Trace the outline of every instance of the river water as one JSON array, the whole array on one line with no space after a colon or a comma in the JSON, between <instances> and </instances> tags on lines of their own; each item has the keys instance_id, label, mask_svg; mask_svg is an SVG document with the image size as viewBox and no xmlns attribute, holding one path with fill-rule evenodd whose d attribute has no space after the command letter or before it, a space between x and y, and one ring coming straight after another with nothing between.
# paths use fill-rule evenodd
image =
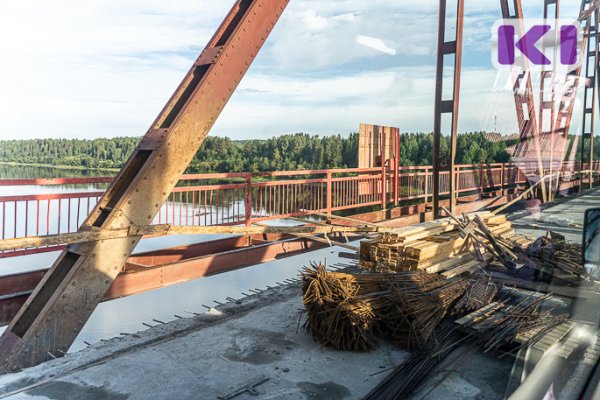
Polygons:
<instances>
[{"instance_id":1,"label":"river water","mask_svg":"<svg viewBox=\"0 0 600 400\"><path fill-rule=\"evenodd\" d=\"M98 306L69 351L73 352L84 348L86 343L92 343L118 336L122 333L133 333L147 329L144 323L156 326L155 320L166 322L175 319L175 315L188 316L190 312L203 313L207 311L203 305L216 306L214 301L225 302L226 297L241 298L243 292L249 293L249 289L264 289L286 279L297 277L300 269L311 261L326 261L330 265L347 261L338 257L339 247L332 247L305 254L265 263L222 274L195 280L103 303ZM68 170L38 167L18 167L0 165L0 179L48 178L59 177L105 176L106 172L78 170ZM0 259L0 275L50 267L59 253L55 252L3 259ZM180 235L145 239L140 242L133 253L137 253L186 244L197 243L227 236L223 235ZM22 186L0 187L0 195L15 195L93 191L104 189L104 185L66 185L62 186ZM271 224L282 225L290 225L291 221L272 221Z\"/></svg>"}]
</instances>

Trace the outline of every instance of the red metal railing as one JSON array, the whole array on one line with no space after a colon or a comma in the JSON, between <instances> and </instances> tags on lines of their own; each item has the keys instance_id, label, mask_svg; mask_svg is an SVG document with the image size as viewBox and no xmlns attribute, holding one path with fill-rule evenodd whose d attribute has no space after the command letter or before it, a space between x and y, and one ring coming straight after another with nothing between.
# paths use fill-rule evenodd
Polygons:
<instances>
[{"instance_id":1,"label":"red metal railing","mask_svg":"<svg viewBox=\"0 0 600 400\"><path fill-rule=\"evenodd\" d=\"M302 210L329 212L379 205L397 204L412 201L428 202L431 198L432 170L430 166L400 167L398 173L380 168L283 171L256 174L244 173L184 175L155 218L154 223L180 225L222 225L245 224L272 219L277 219L305 214ZM89 184L100 185L110 182L112 178L69 178L65 179L0 180L0 186L31 185L47 186L72 185L65 189L69 193L40 194L13 196L0 196L0 235L2 239L75 232L103 194L103 188L99 186L91 192ZM505 189L527 183L527 179L521 170L512 164L491 164L487 165L458 165L455 171L458 197L492 190ZM54 247L29 249L0 253L0 258L58 249ZM440 189L443 195L449 193L450 171L441 173ZM572 162L563 164L563 173L566 177L570 172L578 170L579 166ZM600 163L595 163L594 170L600 172ZM83 184L88 185L85 192L80 189Z\"/></svg>"}]
</instances>

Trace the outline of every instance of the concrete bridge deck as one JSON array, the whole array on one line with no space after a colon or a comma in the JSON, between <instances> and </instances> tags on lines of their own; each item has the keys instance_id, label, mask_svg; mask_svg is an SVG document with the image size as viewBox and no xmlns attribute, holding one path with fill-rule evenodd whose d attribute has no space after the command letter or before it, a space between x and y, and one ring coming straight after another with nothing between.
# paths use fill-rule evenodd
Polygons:
<instances>
[{"instance_id":1,"label":"concrete bridge deck","mask_svg":"<svg viewBox=\"0 0 600 400\"><path fill-rule=\"evenodd\" d=\"M255 387L261 399L357 399L365 395L386 375L385 369L400 364L409 354L385 343L372 353L357 353L333 351L322 347L298 326L302 308L299 285L285 285L248 297L236 303L230 303L199 316L179 320L91 346L84 350L21 372L0 377L0 398L19 399L150 399L177 398L213 399L223 396L244 385L268 379ZM511 359L475 353L457 371L449 373L442 382L434 379L413 396L435 399L460 398L495 399L504 397L508 376L514 364ZM584 209L600 205L600 191L596 190L560 200L535 212L512 213L513 222L520 233L538 236L551 229L566 235L569 241L580 242ZM246 392L234 397L239 400L257 398ZM294 258L288 258L286 262L294 262Z\"/></svg>"}]
</instances>

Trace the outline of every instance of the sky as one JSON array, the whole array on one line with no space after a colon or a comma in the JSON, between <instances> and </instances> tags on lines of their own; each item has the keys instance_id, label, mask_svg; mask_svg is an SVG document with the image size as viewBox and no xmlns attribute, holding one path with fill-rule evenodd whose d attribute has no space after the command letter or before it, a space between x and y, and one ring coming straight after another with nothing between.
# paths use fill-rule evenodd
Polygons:
<instances>
[{"instance_id":1,"label":"sky","mask_svg":"<svg viewBox=\"0 0 600 400\"><path fill-rule=\"evenodd\" d=\"M143 135L164 105L233 4L234 0L85 0L23 0L3 3L0 16L0 102L0 139L44 138L87 138ZM253 64L211 131L211 135L228 136L234 139L266 138L286 133L304 132L323 135L355 132L361 122L397 126L403 131L431 131L433 127L434 80L438 1L374 0L292 0ZM466 0L459 125L459 131L494 130L509 133L517 130L513 99L509 92L498 90L497 73L491 62L491 28L501 14L498 0ZM542 17L542 0L523 0L524 16L532 18ZM574 19L578 12L579 0L561 0L561 16Z\"/></svg>"}]
</instances>

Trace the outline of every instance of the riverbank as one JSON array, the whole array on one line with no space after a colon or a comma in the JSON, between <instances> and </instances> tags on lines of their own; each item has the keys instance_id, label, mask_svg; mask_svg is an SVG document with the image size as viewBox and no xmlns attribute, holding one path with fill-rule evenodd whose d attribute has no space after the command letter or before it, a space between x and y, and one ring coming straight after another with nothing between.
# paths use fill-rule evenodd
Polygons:
<instances>
[{"instance_id":1,"label":"riverbank","mask_svg":"<svg viewBox=\"0 0 600 400\"><path fill-rule=\"evenodd\" d=\"M30 167L49 168L61 170L66 170L89 171L103 171L112 173L116 173L120 171L120 169L112 168L97 168L78 166L56 165L49 164L27 163L8 162L0 161L0 165L15 167Z\"/></svg>"}]
</instances>

